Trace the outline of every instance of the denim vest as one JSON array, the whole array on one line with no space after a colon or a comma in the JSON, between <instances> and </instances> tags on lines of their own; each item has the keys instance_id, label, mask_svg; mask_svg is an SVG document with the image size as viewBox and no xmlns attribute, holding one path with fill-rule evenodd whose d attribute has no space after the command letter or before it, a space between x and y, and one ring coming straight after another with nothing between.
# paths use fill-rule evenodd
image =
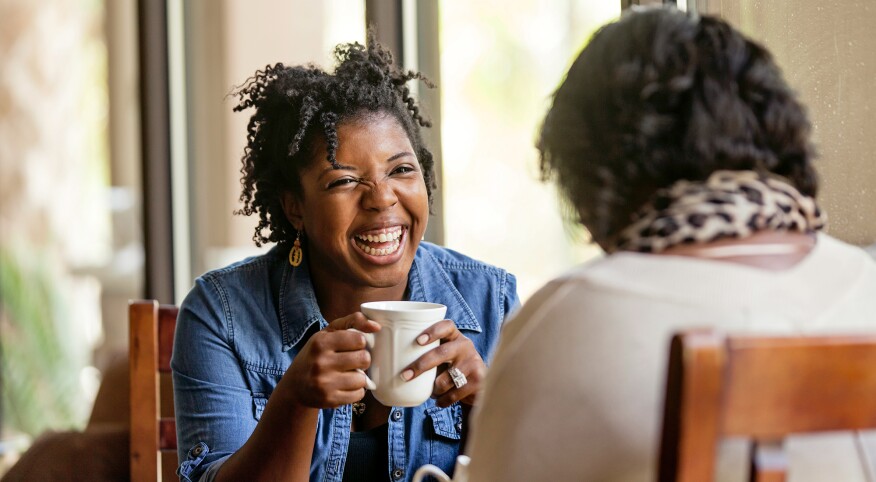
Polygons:
<instances>
[{"instance_id":1,"label":"denim vest","mask_svg":"<svg viewBox=\"0 0 876 482\"><path fill-rule=\"evenodd\" d=\"M278 246L264 255L248 259L201 276L180 307L173 350L172 365L180 466L177 473L183 481L212 480L222 462L243 445L255 428L275 386L311 335L328 324L319 311L306 263L293 269L286 260L286 250ZM421 242L407 280L410 300L447 304L447 316L471 340L484 360L488 360L497 341L503 319L519 304L514 276L503 270L482 263L448 249ZM388 475L391 480L408 480L421 465L433 464L450 473L458 453L462 428L466 423L459 403L440 409L431 398L418 407L392 407L388 420ZM342 481L353 416L350 405L320 410L310 473L310 481Z\"/></svg>"}]
</instances>

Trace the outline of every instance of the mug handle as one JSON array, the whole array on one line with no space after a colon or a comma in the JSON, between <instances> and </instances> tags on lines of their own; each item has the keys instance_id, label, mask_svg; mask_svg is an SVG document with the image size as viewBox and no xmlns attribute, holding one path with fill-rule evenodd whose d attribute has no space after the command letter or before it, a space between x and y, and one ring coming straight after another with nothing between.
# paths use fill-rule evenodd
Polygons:
<instances>
[{"instance_id":1,"label":"mug handle","mask_svg":"<svg viewBox=\"0 0 876 482\"><path fill-rule=\"evenodd\" d=\"M347 330L357 332L362 334L365 336L367 348L370 353L373 349L375 342L374 333L366 333L361 331L354 328L350 328ZM356 369L365 376L366 380L366 388L371 391L378 389L376 384L362 369Z\"/></svg>"},{"instance_id":2,"label":"mug handle","mask_svg":"<svg viewBox=\"0 0 876 482\"><path fill-rule=\"evenodd\" d=\"M449 476L436 466L430 464L426 464L419 468L415 473L411 482L420 482L427 476L431 476L440 481L441 482L452 482Z\"/></svg>"}]
</instances>

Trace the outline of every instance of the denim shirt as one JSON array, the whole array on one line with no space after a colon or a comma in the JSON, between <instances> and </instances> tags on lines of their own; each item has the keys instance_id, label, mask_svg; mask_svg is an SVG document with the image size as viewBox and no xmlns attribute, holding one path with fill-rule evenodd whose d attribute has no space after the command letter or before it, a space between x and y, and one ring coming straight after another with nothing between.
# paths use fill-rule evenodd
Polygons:
<instances>
[{"instance_id":1,"label":"denim shirt","mask_svg":"<svg viewBox=\"0 0 876 482\"><path fill-rule=\"evenodd\" d=\"M318 307L306 263L293 269L286 260L286 250L278 246L264 254L200 276L179 309L172 361L180 477L182 481L212 480L221 464L244 444L256 427L272 391L311 335L328 324ZM474 345L486 362L495 346L503 320L519 304L514 276L503 270L481 263L451 250L421 242L408 277L409 300L443 303L448 306L447 316ZM463 425L467 424L459 403L440 409L431 398L418 407L393 407L388 418L388 475L391 480L409 480L416 468L431 463L450 473L458 452ZM350 405L320 410L310 473L310 481L342 481L349 441L352 413Z\"/></svg>"}]
</instances>

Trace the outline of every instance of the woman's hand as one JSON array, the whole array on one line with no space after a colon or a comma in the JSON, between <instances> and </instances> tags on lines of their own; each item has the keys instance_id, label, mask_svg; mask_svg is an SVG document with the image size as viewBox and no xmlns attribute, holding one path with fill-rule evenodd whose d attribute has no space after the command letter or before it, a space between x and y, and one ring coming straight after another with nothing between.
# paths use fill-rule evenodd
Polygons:
<instances>
[{"instance_id":1,"label":"woman's hand","mask_svg":"<svg viewBox=\"0 0 876 482\"><path fill-rule=\"evenodd\" d=\"M277 387L287 397L294 403L314 408L333 408L358 401L364 397L366 378L360 370L368 369L371 362L364 335L347 329L352 328L368 333L379 331L381 325L367 319L361 312L334 320L327 327L313 335L306 343L284 375Z\"/></svg>"},{"instance_id":2,"label":"woman's hand","mask_svg":"<svg viewBox=\"0 0 876 482\"><path fill-rule=\"evenodd\" d=\"M439 367L438 374L435 381L432 395L436 399L436 405L446 407L457 401L472 405L486 373L486 365L472 342L459 331L452 320L442 320L424 331L416 340L422 346L439 339L441 344L420 357L401 373L403 378L409 380L432 368ZM457 389L448 371L450 367L458 369L465 377L466 383Z\"/></svg>"}]
</instances>

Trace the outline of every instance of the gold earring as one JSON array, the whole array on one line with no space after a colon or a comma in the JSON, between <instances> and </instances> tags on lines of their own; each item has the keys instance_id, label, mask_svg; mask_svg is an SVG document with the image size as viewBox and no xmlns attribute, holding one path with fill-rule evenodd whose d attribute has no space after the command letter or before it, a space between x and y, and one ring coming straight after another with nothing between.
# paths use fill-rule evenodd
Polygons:
<instances>
[{"instance_id":1,"label":"gold earring","mask_svg":"<svg viewBox=\"0 0 876 482\"><path fill-rule=\"evenodd\" d=\"M289 264L294 267L298 267L302 263L303 257L303 252L301 248L300 239L301 230L298 230L297 234L292 247L289 253Z\"/></svg>"}]
</instances>

